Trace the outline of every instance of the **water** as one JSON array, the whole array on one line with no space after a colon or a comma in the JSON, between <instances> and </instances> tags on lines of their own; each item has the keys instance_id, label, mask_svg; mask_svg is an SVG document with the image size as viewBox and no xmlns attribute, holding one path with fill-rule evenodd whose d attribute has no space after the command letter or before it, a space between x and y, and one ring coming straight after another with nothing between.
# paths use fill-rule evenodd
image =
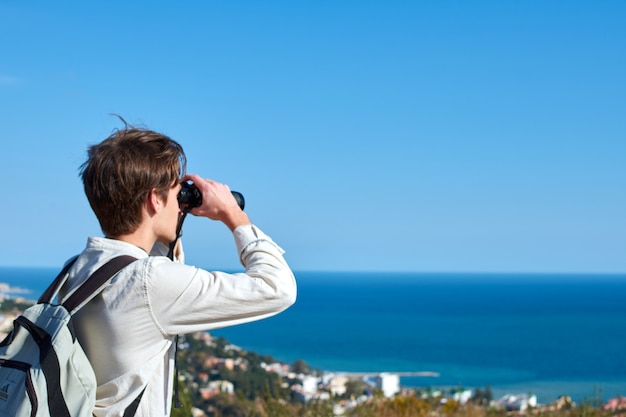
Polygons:
<instances>
[{"instance_id":1,"label":"water","mask_svg":"<svg viewBox=\"0 0 626 417\"><path fill-rule=\"evenodd\" d=\"M299 297L296 305L282 314L268 320L212 332L248 349L270 354L288 363L301 358L314 367L327 370L372 372L381 371L434 371L441 375L437 378L403 378L402 383L407 386L480 387L490 384L495 394L533 392L543 403L567 393L579 401L595 399L601 390L604 398L626 393L626 277L546 275L507 275L345 274L297 273L299 285Z\"/></svg>"},{"instance_id":2,"label":"water","mask_svg":"<svg viewBox=\"0 0 626 417\"><path fill-rule=\"evenodd\" d=\"M404 386L456 387L483 388L489 383L495 396L511 393L536 393L540 402L549 402L561 395L570 395L578 402L605 399L626 393L626 276L576 275L419 274L349 273L307 273L296 274L299 285L298 302L286 312L262 321L213 331L213 335L225 337L233 343L289 363L301 358L314 368L335 371L369 372L392 371L404 372L430 371L439 373L439 377L403 377L401 381ZM12 269L0 268L0 281L35 289L34 299L55 275L55 270Z\"/></svg>"}]
</instances>

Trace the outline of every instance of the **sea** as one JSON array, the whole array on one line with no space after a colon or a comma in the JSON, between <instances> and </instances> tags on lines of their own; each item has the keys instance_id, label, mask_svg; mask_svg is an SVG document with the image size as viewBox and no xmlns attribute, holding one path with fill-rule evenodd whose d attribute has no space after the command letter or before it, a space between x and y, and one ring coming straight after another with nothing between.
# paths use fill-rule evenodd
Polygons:
<instances>
[{"instance_id":1,"label":"sea","mask_svg":"<svg viewBox=\"0 0 626 417\"><path fill-rule=\"evenodd\" d=\"M406 374L428 372L435 376L401 376L401 385L408 388L443 390L489 388L496 399L506 394L536 395L539 403L548 404L564 394L579 403L599 403L614 397L626 395L626 274L525 274L469 273L297 272L298 298L293 306L276 316L256 322L210 331L213 336L226 338L230 343L289 364L301 359L312 368L323 371L365 373L396 372ZM22 289L18 294L35 300L56 274L56 270L43 268L0 268L0 281Z\"/></svg>"}]
</instances>

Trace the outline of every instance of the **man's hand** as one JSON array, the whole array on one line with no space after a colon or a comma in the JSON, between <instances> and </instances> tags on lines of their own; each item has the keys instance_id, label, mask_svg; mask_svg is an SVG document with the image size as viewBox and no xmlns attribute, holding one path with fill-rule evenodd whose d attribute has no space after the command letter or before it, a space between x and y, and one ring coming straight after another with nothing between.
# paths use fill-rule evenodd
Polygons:
<instances>
[{"instance_id":1,"label":"man's hand","mask_svg":"<svg viewBox=\"0 0 626 417\"><path fill-rule=\"evenodd\" d=\"M223 222L232 232L240 225L252 224L245 212L241 210L231 192L230 188L226 185L209 179L205 179L195 174L190 174L183 177L184 181L191 180L200 191L202 195L202 205L191 210L190 213L197 216L206 217L210 219Z\"/></svg>"}]
</instances>

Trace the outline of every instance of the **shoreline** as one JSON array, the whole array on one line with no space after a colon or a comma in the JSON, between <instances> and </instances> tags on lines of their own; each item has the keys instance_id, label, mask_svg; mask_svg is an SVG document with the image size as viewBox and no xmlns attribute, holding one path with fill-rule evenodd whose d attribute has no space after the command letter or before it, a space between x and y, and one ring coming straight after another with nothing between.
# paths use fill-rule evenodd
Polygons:
<instances>
[{"instance_id":1,"label":"shoreline","mask_svg":"<svg viewBox=\"0 0 626 417\"><path fill-rule=\"evenodd\" d=\"M497 369L485 369L487 374L497 374L492 378L484 378L477 375L485 371L478 368L464 369L459 370L455 364L449 364L443 367L433 366L424 367L430 371L417 371L421 376L401 376L413 372L402 370L403 366L380 366L382 361L377 359L376 371L372 371L371 360L369 367L364 369L359 366L319 366L319 362L327 362L320 358L309 360L302 358L287 360L278 352L274 349L243 346L237 342L236 338L219 335L214 332L208 332L213 336L224 337L231 343L238 346L245 350L271 356L280 363L289 364L299 359L304 360L311 368L323 373L339 375L367 375L398 374L400 378L400 384L403 388L420 390L429 389L435 389L448 391L462 389L485 389L488 385L496 399L509 394L521 395L535 395L540 404L549 404L563 396L568 396L577 403L588 403L605 402L609 399L626 395L626 375L620 378L611 377L587 379L577 379L557 378L541 380L536 378L533 374L519 371L520 377L508 375L509 370ZM455 377L445 370L449 367L456 369ZM334 357L329 361L336 365L342 361Z\"/></svg>"},{"instance_id":2,"label":"shoreline","mask_svg":"<svg viewBox=\"0 0 626 417\"><path fill-rule=\"evenodd\" d=\"M626 389L626 378L607 380L601 382L585 380L532 380L498 383L487 383L480 385L438 383L439 373L431 371L405 372L386 371L353 372L318 369L320 373L351 378L360 378L372 379L384 375L389 376L398 375L400 386L404 389L426 392L440 391L448 393L470 390L484 390L489 389L493 394L494 401L509 396L535 396L539 405L548 405L563 397L568 397L578 404L602 404L613 398L622 398ZM415 381L415 383L407 383L407 379ZM421 374L418 376L408 376L408 374ZM418 378L422 383L416 383ZM261 353L254 350L248 350L254 352ZM280 363L286 363L277 359Z\"/></svg>"}]
</instances>

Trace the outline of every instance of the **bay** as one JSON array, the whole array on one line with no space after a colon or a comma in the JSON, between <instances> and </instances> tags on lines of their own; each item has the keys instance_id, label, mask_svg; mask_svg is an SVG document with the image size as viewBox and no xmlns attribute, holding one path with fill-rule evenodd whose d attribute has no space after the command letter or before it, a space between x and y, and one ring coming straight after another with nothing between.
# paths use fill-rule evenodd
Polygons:
<instances>
[{"instance_id":1,"label":"bay","mask_svg":"<svg viewBox=\"0 0 626 417\"><path fill-rule=\"evenodd\" d=\"M401 378L402 385L420 387L467 387L482 388L489 384L496 395L508 393L534 393L542 403L549 402L561 395L569 395L578 401L591 401L626 394L626 276L607 275L437 274L335 273L307 273L298 273L299 295L296 304L283 313L265 320L211 332L249 350L268 353L288 363L300 358L313 367L333 371L358 372L400 372L431 371L440 374L437 378Z\"/></svg>"}]
</instances>

